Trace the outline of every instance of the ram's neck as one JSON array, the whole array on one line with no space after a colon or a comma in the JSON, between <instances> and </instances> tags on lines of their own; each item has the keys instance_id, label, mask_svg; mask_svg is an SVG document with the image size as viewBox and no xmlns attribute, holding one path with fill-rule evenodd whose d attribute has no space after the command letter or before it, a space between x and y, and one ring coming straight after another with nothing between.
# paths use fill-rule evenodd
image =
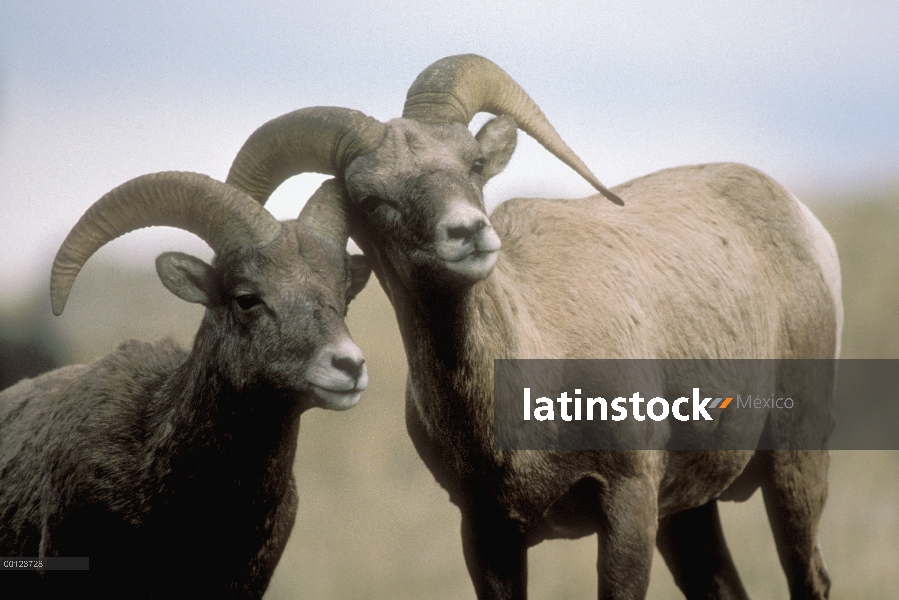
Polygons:
<instances>
[{"instance_id":1,"label":"ram's neck","mask_svg":"<svg viewBox=\"0 0 899 600\"><path fill-rule=\"evenodd\" d=\"M499 279L491 276L461 293L444 293L389 283L389 294L394 307L412 375L416 378L437 372L450 376L459 376L482 371L488 363L492 368L493 357L505 356L514 351L515 342L514 329L510 327L508 299Z\"/></svg>"},{"instance_id":2,"label":"ram's neck","mask_svg":"<svg viewBox=\"0 0 899 600\"><path fill-rule=\"evenodd\" d=\"M174 497L190 497L230 503L235 507L257 505L263 492L280 496L289 486L299 426L300 407L293 399L285 397L268 388L250 385L238 389L219 369L219 361L215 360L215 344L204 341L202 328L193 351L188 358L155 393L146 415L146 449L144 470L148 486Z\"/></svg>"},{"instance_id":3,"label":"ram's neck","mask_svg":"<svg viewBox=\"0 0 899 600\"><path fill-rule=\"evenodd\" d=\"M460 294L442 294L410 286L382 270L378 275L394 306L409 365L409 388L407 392L407 419L415 419L409 425L413 440L425 460L450 461L439 465L428 462L438 479L452 494L461 474L474 471L482 473L491 470L491 465L477 465L473 461L492 460L496 455L493 442L493 359L518 357L522 351L522 340L514 321L527 319L527 305L517 294L501 261L491 275ZM469 427L460 427L459 423L468 423Z\"/></svg>"}]
</instances>

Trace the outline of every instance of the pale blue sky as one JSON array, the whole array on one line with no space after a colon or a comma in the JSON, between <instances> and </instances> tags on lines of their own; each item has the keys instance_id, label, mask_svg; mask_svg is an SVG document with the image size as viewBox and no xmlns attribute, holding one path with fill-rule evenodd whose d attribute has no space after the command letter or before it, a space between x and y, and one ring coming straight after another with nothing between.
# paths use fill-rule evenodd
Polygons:
<instances>
[{"instance_id":1,"label":"pale blue sky","mask_svg":"<svg viewBox=\"0 0 899 600\"><path fill-rule=\"evenodd\" d=\"M0 0L0 199L4 215L0 228L0 298L47 280L53 253L82 212L103 193L138 174L163 170L193 170L224 178L234 153L257 125L284 112L310 105L339 105L357 109L383 120L399 116L407 87L422 68L445 55L474 51L494 60L525 87L565 138L605 184L613 185L660 168L690 163L735 160L763 169L800 195L899 180L899 2L584 2L562 5L546 1L426 3L418 2L23 2ZM512 165L487 188L491 205L514 195L576 196L590 193L590 187L522 134ZM146 232L113 243L108 254L145 260L164 248L195 250L203 245L187 236ZM279 217L292 216L320 179L307 175L276 196L273 209Z\"/></svg>"}]
</instances>

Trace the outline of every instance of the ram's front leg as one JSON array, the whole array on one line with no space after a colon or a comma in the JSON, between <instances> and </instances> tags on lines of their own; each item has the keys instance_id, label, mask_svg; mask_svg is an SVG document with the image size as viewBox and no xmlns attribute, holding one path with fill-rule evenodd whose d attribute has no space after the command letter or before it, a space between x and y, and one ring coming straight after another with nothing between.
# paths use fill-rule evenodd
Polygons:
<instances>
[{"instance_id":1,"label":"ram's front leg","mask_svg":"<svg viewBox=\"0 0 899 600\"><path fill-rule=\"evenodd\" d=\"M658 520L656 488L646 479L631 478L613 482L602 493L600 500L602 511L600 522L598 561L598 596L600 600L643 599L647 592Z\"/></svg>"},{"instance_id":2,"label":"ram's front leg","mask_svg":"<svg viewBox=\"0 0 899 600\"><path fill-rule=\"evenodd\" d=\"M471 510L467 511L463 510L462 525L462 542L466 563L479 600L495 600L527 599L527 547L524 536L516 524L504 518L490 518Z\"/></svg>"}]
</instances>

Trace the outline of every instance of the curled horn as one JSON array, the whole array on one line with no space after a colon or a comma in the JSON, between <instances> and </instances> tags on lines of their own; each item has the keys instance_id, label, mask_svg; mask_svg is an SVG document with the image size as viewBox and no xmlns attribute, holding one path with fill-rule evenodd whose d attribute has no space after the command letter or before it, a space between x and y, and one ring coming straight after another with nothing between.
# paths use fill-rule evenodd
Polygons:
<instances>
[{"instance_id":1,"label":"curled horn","mask_svg":"<svg viewBox=\"0 0 899 600\"><path fill-rule=\"evenodd\" d=\"M329 179L322 183L316 192L309 198L296 221L309 227L319 236L332 241L340 247L345 248L349 237L348 216L341 184L335 179Z\"/></svg>"},{"instance_id":2,"label":"curled horn","mask_svg":"<svg viewBox=\"0 0 899 600\"><path fill-rule=\"evenodd\" d=\"M469 54L448 57L433 63L418 76L408 91L402 117L422 121L458 122L467 126L476 113L484 111L497 115L506 114L513 117L519 127L583 177L603 195L616 204L623 205L623 201L603 185L577 155L570 149L533 100L511 77L491 61L478 55Z\"/></svg>"},{"instance_id":3,"label":"curled horn","mask_svg":"<svg viewBox=\"0 0 899 600\"><path fill-rule=\"evenodd\" d=\"M383 138L385 127L382 123L356 110L333 107L312 107L298 110L278 117L262 125L250 136L234 159L226 182L246 192L258 202L264 204L277 187L291 176L307 172L335 175L343 172L353 159L375 147Z\"/></svg>"},{"instance_id":4,"label":"curled horn","mask_svg":"<svg viewBox=\"0 0 899 600\"><path fill-rule=\"evenodd\" d=\"M97 250L110 241L131 231L149 226L172 226L194 233L209 244L217 253L227 247L243 244L262 247L272 242L281 232L280 223L265 209L239 190L201 174L185 172L163 172L137 177L108 192L90 207L70 232L57 253L51 272L51 300L54 314L61 315L74 281L84 264Z\"/></svg>"}]
</instances>

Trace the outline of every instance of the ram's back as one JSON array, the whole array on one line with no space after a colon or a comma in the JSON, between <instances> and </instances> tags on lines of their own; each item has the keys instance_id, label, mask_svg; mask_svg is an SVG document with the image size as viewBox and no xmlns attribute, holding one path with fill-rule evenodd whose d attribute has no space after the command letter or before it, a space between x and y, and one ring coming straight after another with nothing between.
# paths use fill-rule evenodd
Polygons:
<instances>
[{"instance_id":1,"label":"ram's back","mask_svg":"<svg viewBox=\"0 0 899 600\"><path fill-rule=\"evenodd\" d=\"M664 170L613 188L627 201L624 207L614 206L598 196L575 200L514 199L497 207L490 219L504 243L496 274L515 287L532 307L535 327L553 337L540 342L558 357L690 358L834 357L842 313L839 297L839 268L835 258L821 254L833 243L808 210L773 180L753 169L737 164L712 164Z\"/></svg>"},{"instance_id":2,"label":"ram's back","mask_svg":"<svg viewBox=\"0 0 899 600\"><path fill-rule=\"evenodd\" d=\"M125 485L135 485L129 478L142 457L139 449L142 442L147 406L157 382L183 362L184 354L173 342L167 340L153 344L134 341L124 342L112 353L90 364L67 366L31 379L24 380L0 393L0 556L39 556L43 526L59 516L66 506L83 500L105 502L104 495L122 494Z\"/></svg>"}]
</instances>

